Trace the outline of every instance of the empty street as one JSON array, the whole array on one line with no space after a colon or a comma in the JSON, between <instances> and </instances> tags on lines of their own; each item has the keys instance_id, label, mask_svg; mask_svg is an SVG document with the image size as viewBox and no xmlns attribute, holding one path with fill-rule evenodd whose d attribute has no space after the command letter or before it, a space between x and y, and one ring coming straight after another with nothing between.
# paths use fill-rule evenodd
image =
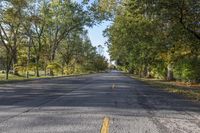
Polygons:
<instances>
[{"instance_id":1,"label":"empty street","mask_svg":"<svg viewBox=\"0 0 200 133\"><path fill-rule=\"evenodd\" d=\"M126 76L122 72L113 71L109 73L103 73L80 76L72 77L65 77L50 79L44 79L21 82L10 84L0 84L0 132L3 133L98 133L102 132L117 133L200 133L200 104L197 102L193 102L177 95L168 93L150 86Z\"/></svg>"}]
</instances>

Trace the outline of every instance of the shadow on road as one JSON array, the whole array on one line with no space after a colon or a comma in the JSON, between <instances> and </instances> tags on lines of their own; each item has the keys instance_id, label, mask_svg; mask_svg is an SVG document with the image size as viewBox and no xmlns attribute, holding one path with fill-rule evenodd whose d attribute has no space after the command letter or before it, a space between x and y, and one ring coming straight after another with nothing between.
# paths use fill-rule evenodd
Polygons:
<instances>
[{"instance_id":1,"label":"shadow on road","mask_svg":"<svg viewBox=\"0 0 200 133\"><path fill-rule=\"evenodd\" d=\"M84 76L73 78L65 78L42 80L25 82L25 83L10 84L0 85L0 108L8 106L23 107L32 107L36 106L49 107L102 107L120 109L128 109L132 110L137 109L145 109L153 111L156 110L184 111L200 112L200 105L197 101L196 103L177 95L168 93L158 89L153 88L140 82L124 76L121 74L116 72L114 73L109 73L99 74L88 76ZM117 87L112 88L113 83ZM40 104L34 104L36 103L42 103Z\"/></svg>"}]
</instances>

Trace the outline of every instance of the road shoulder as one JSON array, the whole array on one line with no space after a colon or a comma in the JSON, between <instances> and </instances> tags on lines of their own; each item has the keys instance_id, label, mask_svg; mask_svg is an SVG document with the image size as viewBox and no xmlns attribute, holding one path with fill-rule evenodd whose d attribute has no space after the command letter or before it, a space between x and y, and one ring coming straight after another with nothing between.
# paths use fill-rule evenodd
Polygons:
<instances>
[{"instance_id":1,"label":"road shoulder","mask_svg":"<svg viewBox=\"0 0 200 133\"><path fill-rule=\"evenodd\" d=\"M168 82L164 82L157 80L154 79L154 80L146 78L140 78L131 74L123 73L126 75L138 81L140 81L144 83L154 87L158 89L161 89L169 93L172 93L177 95L182 96L187 99L192 100L196 102L200 101L200 88L195 88L184 86L180 86L175 84L171 84Z\"/></svg>"}]
</instances>

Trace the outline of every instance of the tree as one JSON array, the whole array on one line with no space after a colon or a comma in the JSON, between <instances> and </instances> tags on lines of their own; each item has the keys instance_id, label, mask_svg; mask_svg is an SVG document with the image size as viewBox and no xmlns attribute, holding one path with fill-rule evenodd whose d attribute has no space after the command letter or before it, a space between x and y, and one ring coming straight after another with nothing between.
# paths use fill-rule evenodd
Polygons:
<instances>
[{"instance_id":1,"label":"tree","mask_svg":"<svg viewBox=\"0 0 200 133\"><path fill-rule=\"evenodd\" d=\"M87 11L84 11L82 6L76 3L69 1L54 1L50 3L49 4L48 20L47 36L48 36L50 40L49 41L49 61L52 62L54 61L56 54L56 52L59 46L66 37L67 36L72 32L78 30L82 30L84 25L90 24L91 21Z\"/></svg>"},{"instance_id":2,"label":"tree","mask_svg":"<svg viewBox=\"0 0 200 133\"><path fill-rule=\"evenodd\" d=\"M23 37L21 33L21 26L23 15L23 10L26 6L27 4L25 0L11 0L10 2L2 1L2 3L0 4L7 5L1 10L0 25L0 33L1 41L6 50L6 77L4 78L8 79L8 74L12 64L17 64L17 53L18 47ZM14 74L18 74L19 73L15 70L14 69Z\"/></svg>"},{"instance_id":3,"label":"tree","mask_svg":"<svg viewBox=\"0 0 200 133\"><path fill-rule=\"evenodd\" d=\"M167 1L163 0L151 1L141 0L143 1L133 0L124 1L119 1L117 8L111 9L111 10L115 10L113 25L108 28L105 35L109 38L108 42L110 54L112 59L116 60L117 64L123 67L124 69L134 73L149 77L150 75L155 76L159 73L164 77L169 80L173 80L174 79L173 75L174 69L179 61L185 58L189 58L193 59L193 62L198 62L199 58L199 49L200 51L198 35L199 37L199 26L198 22L199 18L198 12L199 2L197 1L182 0L178 1L173 0ZM109 2L106 4L114 4Z\"/></svg>"},{"instance_id":4,"label":"tree","mask_svg":"<svg viewBox=\"0 0 200 133\"><path fill-rule=\"evenodd\" d=\"M5 49L5 56L3 52L1 55L2 60L6 65L6 79L8 79L9 70L13 69L14 73L17 75L23 75L26 70L26 77L29 78L29 71L35 71L35 76L40 77L40 71L45 71L45 76L48 68L50 70L50 74L54 75L53 70L56 74L60 73L64 74L64 69L69 66L75 70L79 71L79 72L87 70L94 70L93 64L88 62L94 61L94 57L104 60L103 56L98 56L96 49L92 46L84 26L91 26L103 20L91 9L95 8L94 4L91 5L86 1L80 4L74 1L69 0L63 1L60 0L56 1L52 1L44 0L40 1L24 0L4 0L0 2L0 30L1 48ZM90 67L93 69L88 69L85 67ZM93 58L88 58L90 56Z\"/></svg>"}]
</instances>

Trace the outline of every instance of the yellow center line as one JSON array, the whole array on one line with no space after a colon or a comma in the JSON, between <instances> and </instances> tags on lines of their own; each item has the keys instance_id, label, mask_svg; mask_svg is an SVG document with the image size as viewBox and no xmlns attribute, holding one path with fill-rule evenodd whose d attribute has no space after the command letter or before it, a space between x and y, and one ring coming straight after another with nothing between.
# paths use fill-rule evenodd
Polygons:
<instances>
[{"instance_id":1,"label":"yellow center line","mask_svg":"<svg viewBox=\"0 0 200 133\"><path fill-rule=\"evenodd\" d=\"M109 122L110 124L109 120L110 122L109 117L104 117L103 122L101 129L101 132L99 133L109 133Z\"/></svg>"}]
</instances>

